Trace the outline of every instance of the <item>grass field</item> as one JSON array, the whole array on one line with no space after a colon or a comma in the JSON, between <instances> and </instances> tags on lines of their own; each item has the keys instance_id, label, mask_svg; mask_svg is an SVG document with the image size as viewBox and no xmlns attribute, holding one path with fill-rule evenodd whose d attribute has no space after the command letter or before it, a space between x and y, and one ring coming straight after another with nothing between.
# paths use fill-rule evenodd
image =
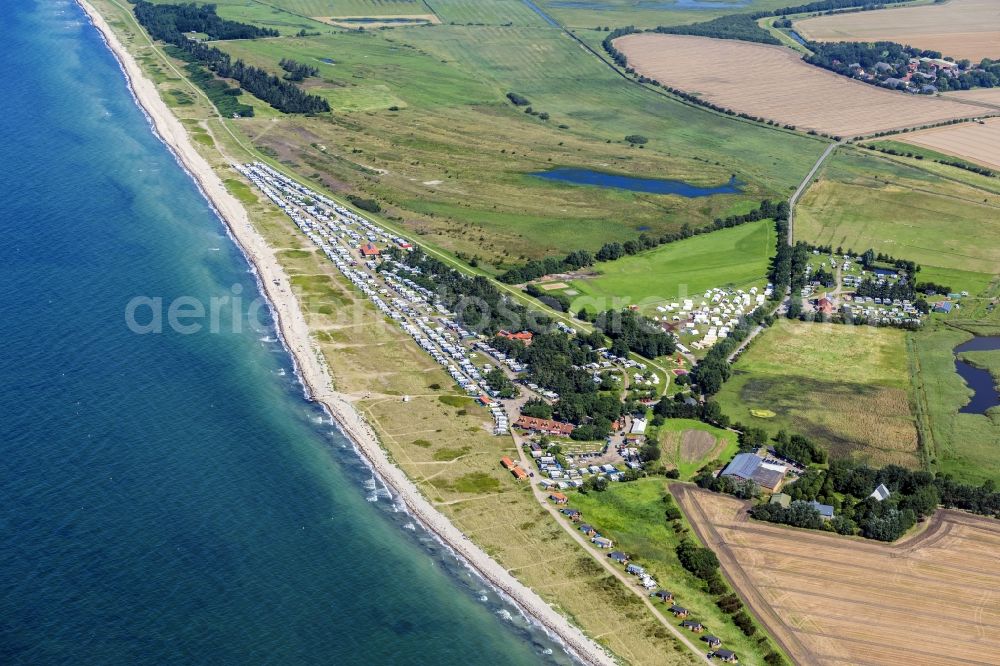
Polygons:
<instances>
[{"instance_id":1,"label":"grass field","mask_svg":"<svg viewBox=\"0 0 1000 666\"><path fill-rule=\"evenodd\" d=\"M715 460L726 460L732 457L738 449L736 433L711 426L700 421L685 419L669 419L656 429L656 434L662 453L662 461L667 467L679 469L681 480L688 480L694 477L699 469Z\"/></svg>"},{"instance_id":2,"label":"grass field","mask_svg":"<svg viewBox=\"0 0 1000 666\"><path fill-rule=\"evenodd\" d=\"M629 25L644 27L684 24L705 21L724 15L777 9L794 4L784 0L732 0L728 2L718 2L714 0L536 0L536 4L565 26L575 28L586 28L600 26L619 27Z\"/></svg>"},{"instance_id":3,"label":"grass field","mask_svg":"<svg viewBox=\"0 0 1000 666\"><path fill-rule=\"evenodd\" d=\"M988 655L1000 648L1000 598L994 592L1000 581L1000 566L995 555L1000 545L1000 522L955 511L940 511L921 534L897 544L880 544L751 521L740 513L744 503L731 497L674 485L675 493L693 526L719 557L725 573L754 611L797 663L838 665L879 664L888 666L973 663L990 662Z\"/></svg>"},{"instance_id":4,"label":"grass field","mask_svg":"<svg viewBox=\"0 0 1000 666\"><path fill-rule=\"evenodd\" d=\"M765 284L769 259L775 252L774 222L763 220L686 239L614 261L596 264L594 268L598 275L572 281L571 287L581 294L574 301L574 308L585 306L593 312L611 308L612 301L640 305L640 309L648 309L656 305L701 293L710 288L730 286L741 288Z\"/></svg>"},{"instance_id":5,"label":"grass field","mask_svg":"<svg viewBox=\"0 0 1000 666\"><path fill-rule=\"evenodd\" d=\"M604 492L573 495L569 506L581 510L585 521L613 540L616 548L625 551L660 583L661 587L673 592L676 603L691 611L691 617L705 624L707 634L715 635L723 640L723 646L739 654L740 663L762 665L764 653L755 639L748 639L716 605L704 589L704 584L681 566L674 551L682 536L675 532L664 518L665 505L663 499L668 493L665 479L661 477L642 479L636 482L613 484ZM679 625L682 620L673 618L667 613L673 624ZM697 642L697 634L690 637Z\"/></svg>"},{"instance_id":6,"label":"grass field","mask_svg":"<svg viewBox=\"0 0 1000 666\"><path fill-rule=\"evenodd\" d=\"M959 282L949 286L975 291L991 279L1000 266L1000 194L967 183L975 182L995 187L995 180L969 173L970 178L954 173L960 170L942 165L925 165L938 168L936 173L870 154L841 149L824 164L817 181L804 194L797 207L795 234L797 239L862 251L868 248L918 262L922 266L921 279L943 278L947 274Z\"/></svg>"},{"instance_id":7,"label":"grass field","mask_svg":"<svg viewBox=\"0 0 1000 666\"><path fill-rule=\"evenodd\" d=\"M614 42L637 71L664 84L701 97L718 105L800 128L841 136L856 136L874 132L929 124L953 118L971 117L982 113L982 109L945 99L909 96L868 85L805 63L796 52L784 47L692 36L643 33L621 37Z\"/></svg>"},{"instance_id":8,"label":"grass field","mask_svg":"<svg viewBox=\"0 0 1000 666\"><path fill-rule=\"evenodd\" d=\"M995 169L1000 170L1000 118L991 118L980 122L965 123L906 134L902 140L915 145L939 151Z\"/></svg>"},{"instance_id":9,"label":"grass field","mask_svg":"<svg viewBox=\"0 0 1000 666\"><path fill-rule=\"evenodd\" d=\"M912 467L918 464L916 427L909 405L909 386L905 332L896 329L805 323L783 319L759 336L735 364L732 377L716 397L725 413L733 419L775 432L780 429L808 436L826 445L833 456L866 459L877 465L896 463ZM751 416L750 409L772 410L776 415L772 418L762 419Z\"/></svg>"},{"instance_id":10,"label":"grass field","mask_svg":"<svg viewBox=\"0 0 1000 666\"><path fill-rule=\"evenodd\" d=\"M1000 58L1000 13L994 0L949 0L948 2L914 7L901 7L874 11L846 13L815 17L795 22L794 27L804 38L815 41L892 41L938 52L956 59L968 58L976 63L985 58Z\"/></svg>"},{"instance_id":11,"label":"grass field","mask_svg":"<svg viewBox=\"0 0 1000 666\"><path fill-rule=\"evenodd\" d=\"M595 249L611 238L624 240L645 226L655 233L679 228L684 223L701 224L742 209L749 201L787 196L823 149L821 141L732 119L657 94L622 79L559 30L523 19L522 24L449 25L450 21L499 21L506 11L488 3L455 0L430 4L446 24L350 33L322 25L318 36L231 42L222 46L234 56L272 70L283 56L317 65L322 75L303 85L329 100L335 112L323 117L280 116L257 106L258 116L235 124L255 146L335 191L363 193L381 200L388 213L433 245L483 258L493 264L507 264L579 247ZM724 183L733 174L748 185L744 194L692 199L608 189L563 186L526 175L560 165L668 177L702 185ZM509 90L528 97L535 111L549 113L548 121L524 113L504 99ZM627 134L643 134L651 139L641 150L623 141ZM511 5L536 17L522 2Z\"/></svg>"},{"instance_id":12,"label":"grass field","mask_svg":"<svg viewBox=\"0 0 1000 666\"><path fill-rule=\"evenodd\" d=\"M1000 484L1000 468L996 465L997 445L1000 439L1000 410L990 410L987 415L959 413L959 409L967 403L971 394L965 383L955 370L952 348L972 337L968 332L941 325L937 325L912 337L914 381L926 437L929 460L934 469L954 475L959 478L975 484L990 478ZM997 361L995 353L980 352L972 356L975 362L990 364L992 370L1000 367L992 365Z\"/></svg>"}]
</instances>

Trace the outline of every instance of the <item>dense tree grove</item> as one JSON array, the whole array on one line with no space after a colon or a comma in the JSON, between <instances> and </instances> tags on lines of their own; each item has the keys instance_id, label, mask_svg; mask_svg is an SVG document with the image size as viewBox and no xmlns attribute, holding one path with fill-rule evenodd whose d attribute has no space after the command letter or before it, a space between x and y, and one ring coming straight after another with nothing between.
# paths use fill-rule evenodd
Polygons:
<instances>
[{"instance_id":1,"label":"dense tree grove","mask_svg":"<svg viewBox=\"0 0 1000 666\"><path fill-rule=\"evenodd\" d=\"M692 35L723 39L731 39L777 45L782 43L767 30L761 27L751 15L745 14L724 16L704 22L682 25L657 27L654 31L658 33Z\"/></svg>"},{"instance_id":2,"label":"dense tree grove","mask_svg":"<svg viewBox=\"0 0 1000 666\"><path fill-rule=\"evenodd\" d=\"M285 79L292 81L302 81L306 78L318 76L320 71L317 67L296 61L291 59L283 58L279 63L280 67L286 71Z\"/></svg>"},{"instance_id":3,"label":"dense tree grove","mask_svg":"<svg viewBox=\"0 0 1000 666\"><path fill-rule=\"evenodd\" d=\"M595 326L599 329L615 343L621 343L625 349L651 359L661 356L672 354L676 348L674 337L665 331L660 325L648 318L632 310L615 311L609 310L595 318ZM617 354L622 357L628 354Z\"/></svg>"},{"instance_id":4,"label":"dense tree grove","mask_svg":"<svg viewBox=\"0 0 1000 666\"><path fill-rule=\"evenodd\" d=\"M134 6L135 17L154 38L172 45L184 59L205 67L219 76L236 80L243 88L280 111L287 113L314 113L330 111L329 103L321 97L305 93L301 88L261 69L246 65L242 60L232 61L229 55L219 49L189 38L185 32L204 32L214 39L249 39L278 35L276 31L222 19L216 15L214 5L197 6L193 4L181 5L154 4L140 0Z\"/></svg>"},{"instance_id":5,"label":"dense tree grove","mask_svg":"<svg viewBox=\"0 0 1000 666\"><path fill-rule=\"evenodd\" d=\"M528 106L532 103L525 97L517 93L513 92L508 92L506 96L510 102L516 106Z\"/></svg>"},{"instance_id":6,"label":"dense tree grove","mask_svg":"<svg viewBox=\"0 0 1000 666\"><path fill-rule=\"evenodd\" d=\"M783 430L776 434L774 447L775 451L779 456L794 461L803 465L815 464L824 464L827 460L827 453L825 449L801 435L795 434L789 435Z\"/></svg>"},{"instance_id":7,"label":"dense tree grove","mask_svg":"<svg viewBox=\"0 0 1000 666\"><path fill-rule=\"evenodd\" d=\"M757 19L770 15L783 15L817 12L821 12L853 8L876 9L883 7L887 3L868 0L820 0L813 2L783 8L769 12L761 12L753 14ZM896 2L905 2L909 0L892 0Z\"/></svg>"}]
</instances>

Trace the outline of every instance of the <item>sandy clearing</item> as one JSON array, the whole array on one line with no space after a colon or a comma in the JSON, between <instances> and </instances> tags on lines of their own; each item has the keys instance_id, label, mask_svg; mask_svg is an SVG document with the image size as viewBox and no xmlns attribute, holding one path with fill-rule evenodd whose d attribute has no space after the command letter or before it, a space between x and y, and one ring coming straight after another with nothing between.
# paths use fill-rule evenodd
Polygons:
<instances>
[{"instance_id":1,"label":"sandy clearing","mask_svg":"<svg viewBox=\"0 0 1000 666\"><path fill-rule=\"evenodd\" d=\"M541 289L546 291L567 289L569 285L564 282L557 282L553 283L550 283L538 285Z\"/></svg>"},{"instance_id":2,"label":"sandy clearing","mask_svg":"<svg viewBox=\"0 0 1000 666\"><path fill-rule=\"evenodd\" d=\"M1000 118L992 118L982 121L965 123L915 132L896 137L901 141L963 158L996 169L1000 169Z\"/></svg>"},{"instance_id":3,"label":"sandy clearing","mask_svg":"<svg viewBox=\"0 0 1000 666\"><path fill-rule=\"evenodd\" d=\"M842 136L857 136L875 132L930 124L950 119L982 115L984 110L947 99L915 96L883 89L853 80L805 63L796 53L784 47L692 36L640 33L619 38L615 43L637 71L666 85L694 94L717 105L809 130Z\"/></svg>"},{"instance_id":4,"label":"sandy clearing","mask_svg":"<svg viewBox=\"0 0 1000 666\"><path fill-rule=\"evenodd\" d=\"M795 29L806 39L817 41L891 41L937 51L957 59L967 58L977 62L985 57L1000 58L1000 4L995 0L951 0L946 3L839 14L809 18L795 22Z\"/></svg>"},{"instance_id":5,"label":"sandy clearing","mask_svg":"<svg viewBox=\"0 0 1000 666\"><path fill-rule=\"evenodd\" d=\"M746 517L744 501L675 483L670 486L697 533L718 555L726 574L748 604L799 664L985 664L1000 646L1000 562L994 554L1000 534L1000 522L953 511L939 511L920 534L893 545L755 522Z\"/></svg>"},{"instance_id":6,"label":"sandy clearing","mask_svg":"<svg viewBox=\"0 0 1000 666\"><path fill-rule=\"evenodd\" d=\"M104 18L85 0L77 0L118 60L138 104L143 108L156 132L194 179L219 213L235 241L254 267L265 295L272 308L283 343L288 348L308 396L324 406L379 476L396 492L413 516L483 577L561 640L585 663L610 665L615 663L606 652L473 543L426 499L403 471L389 460L374 431L359 413L350 396L335 391L324 357L315 342L285 273L274 251L252 225L247 212L233 195L229 193L219 176L195 148L183 126L162 100L154 83L146 77L133 57L122 45Z\"/></svg>"}]
</instances>

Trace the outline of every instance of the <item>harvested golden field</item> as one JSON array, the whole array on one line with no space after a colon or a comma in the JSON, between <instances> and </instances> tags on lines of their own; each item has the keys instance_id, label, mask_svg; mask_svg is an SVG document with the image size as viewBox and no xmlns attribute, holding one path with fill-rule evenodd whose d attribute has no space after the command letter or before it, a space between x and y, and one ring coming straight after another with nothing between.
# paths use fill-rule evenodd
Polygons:
<instances>
[{"instance_id":1,"label":"harvested golden field","mask_svg":"<svg viewBox=\"0 0 1000 666\"><path fill-rule=\"evenodd\" d=\"M973 161L988 167L1000 169L1000 118L985 119L982 123L973 122L931 129L903 135L899 138L905 142L927 148Z\"/></svg>"},{"instance_id":2,"label":"harvested golden field","mask_svg":"<svg viewBox=\"0 0 1000 666\"><path fill-rule=\"evenodd\" d=\"M681 444L681 458L686 462L696 462L702 460L717 448L717 445L720 441L711 433L706 431L690 429L683 432Z\"/></svg>"},{"instance_id":3,"label":"harvested golden field","mask_svg":"<svg viewBox=\"0 0 1000 666\"><path fill-rule=\"evenodd\" d=\"M699 96L706 101L741 112L805 129L840 136L858 136L880 131L926 125L949 119L983 114L983 109L940 98L918 97L879 88L844 77L803 62L796 53L784 47L692 36L641 33L625 36L615 41L616 47L626 55L630 64L637 71L664 84Z\"/></svg>"},{"instance_id":4,"label":"harvested golden field","mask_svg":"<svg viewBox=\"0 0 1000 666\"><path fill-rule=\"evenodd\" d=\"M948 92L943 94L944 97L964 101L968 103L976 103L987 107L1000 108L1000 88L979 88L970 90ZM989 111L983 112L988 113Z\"/></svg>"},{"instance_id":5,"label":"harvested golden field","mask_svg":"<svg viewBox=\"0 0 1000 666\"><path fill-rule=\"evenodd\" d=\"M676 483L670 487L700 539L717 553L725 573L755 614L796 663L875 666L996 663L1000 644L1000 560L995 556L1000 548L1000 522L953 511L939 511L921 534L892 545L751 521L745 512L746 502Z\"/></svg>"},{"instance_id":6,"label":"harvested golden field","mask_svg":"<svg viewBox=\"0 0 1000 666\"><path fill-rule=\"evenodd\" d=\"M944 55L958 59L967 58L977 62L983 58L1000 58L1000 4L993 0L951 0L946 3L829 15L811 18L795 22L795 28L805 39L817 41L890 41L938 51Z\"/></svg>"}]
</instances>

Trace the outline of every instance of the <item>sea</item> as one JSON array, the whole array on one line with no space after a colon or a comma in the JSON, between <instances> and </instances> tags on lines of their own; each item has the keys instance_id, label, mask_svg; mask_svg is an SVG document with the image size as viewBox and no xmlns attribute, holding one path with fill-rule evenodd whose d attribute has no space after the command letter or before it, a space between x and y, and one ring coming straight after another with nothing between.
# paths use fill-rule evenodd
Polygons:
<instances>
[{"instance_id":1,"label":"sea","mask_svg":"<svg viewBox=\"0 0 1000 666\"><path fill-rule=\"evenodd\" d=\"M570 664L571 656L420 527L400 506L322 410L306 400L289 356L266 315L263 328L249 326L249 304L260 295L254 273L195 184L151 130L111 52L78 6L67 0L4 1L0 26L0 70L4 73L0 146L0 664ZM203 302L239 294L216 330L140 330L128 323L129 302Z\"/></svg>"}]
</instances>

